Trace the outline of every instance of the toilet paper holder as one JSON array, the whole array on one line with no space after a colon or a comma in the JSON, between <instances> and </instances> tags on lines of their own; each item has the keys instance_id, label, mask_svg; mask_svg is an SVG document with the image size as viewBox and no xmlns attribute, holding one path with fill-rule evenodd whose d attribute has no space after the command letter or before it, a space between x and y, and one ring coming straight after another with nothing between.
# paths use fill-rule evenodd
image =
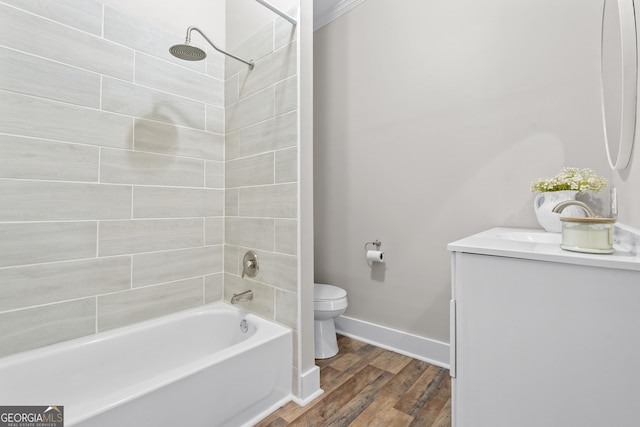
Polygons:
<instances>
[{"instance_id":1,"label":"toilet paper holder","mask_svg":"<svg viewBox=\"0 0 640 427\"><path fill-rule=\"evenodd\" d=\"M377 240L370 242L366 242L364 246L365 250L367 250L367 246L369 245L373 245L376 246L376 250L379 251L382 244L382 243L379 239L375 239Z\"/></svg>"},{"instance_id":2,"label":"toilet paper holder","mask_svg":"<svg viewBox=\"0 0 640 427\"><path fill-rule=\"evenodd\" d=\"M365 248L367 263L371 262L370 266L373 266L373 263L380 263L384 262L384 252L380 251L380 246L381 248L382 242L378 239L374 240L376 241L370 242L365 242ZM375 250L373 250L366 248L370 245L375 245Z\"/></svg>"}]
</instances>

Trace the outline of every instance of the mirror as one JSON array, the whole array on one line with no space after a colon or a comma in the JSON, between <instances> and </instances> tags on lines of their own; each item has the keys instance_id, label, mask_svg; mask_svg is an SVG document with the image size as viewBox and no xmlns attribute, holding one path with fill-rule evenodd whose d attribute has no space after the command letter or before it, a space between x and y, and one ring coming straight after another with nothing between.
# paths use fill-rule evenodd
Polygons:
<instances>
[{"instance_id":1,"label":"mirror","mask_svg":"<svg viewBox=\"0 0 640 427\"><path fill-rule=\"evenodd\" d=\"M601 83L603 116L605 143L609 163L612 169L623 169L627 167L631 157L635 134L636 116L637 81L637 57L636 26L634 6L634 0L605 0L603 8L601 50Z\"/></svg>"}]
</instances>

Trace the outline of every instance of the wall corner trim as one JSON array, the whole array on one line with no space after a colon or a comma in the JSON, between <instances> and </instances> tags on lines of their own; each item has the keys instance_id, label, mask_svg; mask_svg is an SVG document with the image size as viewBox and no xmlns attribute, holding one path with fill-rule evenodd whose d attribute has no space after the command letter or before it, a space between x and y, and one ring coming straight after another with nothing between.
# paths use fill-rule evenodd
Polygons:
<instances>
[{"instance_id":1,"label":"wall corner trim","mask_svg":"<svg viewBox=\"0 0 640 427\"><path fill-rule=\"evenodd\" d=\"M336 331L341 334L370 344L414 358L444 368L449 369L449 351L450 345L446 343L422 337L416 335L345 316L340 316L335 319Z\"/></svg>"},{"instance_id":2,"label":"wall corner trim","mask_svg":"<svg viewBox=\"0 0 640 427\"><path fill-rule=\"evenodd\" d=\"M338 17L352 9L366 0L339 0L335 5L331 7L327 10L320 13L314 17L314 31L315 31L330 23L332 21L338 18Z\"/></svg>"},{"instance_id":3,"label":"wall corner trim","mask_svg":"<svg viewBox=\"0 0 640 427\"><path fill-rule=\"evenodd\" d=\"M299 377L299 396L291 396L293 401L300 406L304 406L306 405L325 392L320 387L320 369L317 365L313 367Z\"/></svg>"}]
</instances>

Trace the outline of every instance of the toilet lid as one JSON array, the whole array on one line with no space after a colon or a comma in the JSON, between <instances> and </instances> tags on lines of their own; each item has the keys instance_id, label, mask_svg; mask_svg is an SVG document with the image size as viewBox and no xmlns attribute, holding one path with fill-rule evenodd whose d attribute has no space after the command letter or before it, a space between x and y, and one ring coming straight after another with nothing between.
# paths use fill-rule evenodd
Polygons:
<instances>
[{"instance_id":1,"label":"toilet lid","mask_svg":"<svg viewBox=\"0 0 640 427\"><path fill-rule=\"evenodd\" d=\"M318 301L322 301L340 299L346 297L347 294L345 290L336 286L325 284L314 284L314 300Z\"/></svg>"}]
</instances>

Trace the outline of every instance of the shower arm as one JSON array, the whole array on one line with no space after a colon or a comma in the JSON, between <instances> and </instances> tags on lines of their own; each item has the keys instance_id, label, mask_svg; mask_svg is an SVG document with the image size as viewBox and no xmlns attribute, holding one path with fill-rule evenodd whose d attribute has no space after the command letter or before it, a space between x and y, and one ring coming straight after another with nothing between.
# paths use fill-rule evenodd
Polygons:
<instances>
[{"instance_id":1,"label":"shower arm","mask_svg":"<svg viewBox=\"0 0 640 427\"><path fill-rule=\"evenodd\" d=\"M248 61L241 58L219 48L196 26L190 26L187 30L186 41L185 39L186 44L190 44L191 40L191 32L194 31L198 32L215 50L223 54L231 57L235 59L248 65L250 70L252 70L255 64L253 60Z\"/></svg>"}]
</instances>

